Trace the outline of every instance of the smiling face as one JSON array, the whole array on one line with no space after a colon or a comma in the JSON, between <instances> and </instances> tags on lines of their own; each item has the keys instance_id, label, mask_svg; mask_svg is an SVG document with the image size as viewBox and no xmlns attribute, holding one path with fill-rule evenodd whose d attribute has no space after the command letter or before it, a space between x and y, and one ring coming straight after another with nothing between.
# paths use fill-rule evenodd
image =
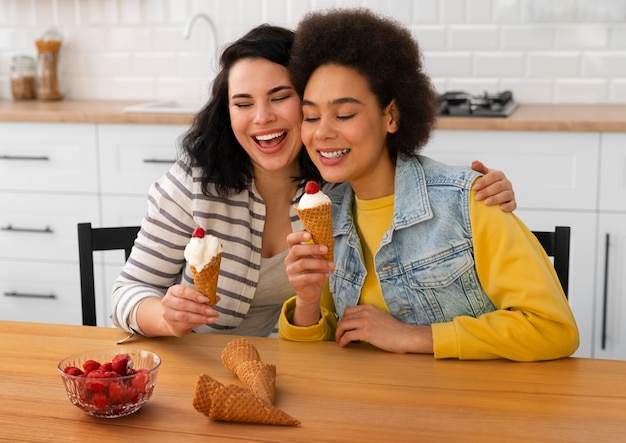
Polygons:
<instances>
[{"instance_id":1,"label":"smiling face","mask_svg":"<svg viewBox=\"0 0 626 443\"><path fill-rule=\"evenodd\" d=\"M306 85L302 106L304 115L302 127L303 141L311 158L320 171L325 180L331 182L349 182L359 198L369 199L382 197L394 193L394 166L390 157L386 141L387 133L397 131L397 114L393 102L382 110L365 77L352 68L336 65L323 65L314 71Z\"/></svg>"},{"instance_id":2,"label":"smiling face","mask_svg":"<svg viewBox=\"0 0 626 443\"><path fill-rule=\"evenodd\" d=\"M232 129L238 141L250 157L256 173L267 171L283 171L290 176L298 175L298 155L302 147L300 130L301 126L301 102L291 83L287 70L284 66L269 61L263 58L243 59L235 63L230 70L228 81L229 110Z\"/></svg>"}]
</instances>

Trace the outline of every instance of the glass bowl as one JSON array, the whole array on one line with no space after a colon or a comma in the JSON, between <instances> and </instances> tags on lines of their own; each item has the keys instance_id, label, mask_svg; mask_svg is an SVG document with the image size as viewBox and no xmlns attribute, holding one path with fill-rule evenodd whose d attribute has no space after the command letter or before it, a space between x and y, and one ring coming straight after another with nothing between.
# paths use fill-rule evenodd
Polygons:
<instances>
[{"instance_id":1,"label":"glass bowl","mask_svg":"<svg viewBox=\"0 0 626 443\"><path fill-rule=\"evenodd\" d=\"M129 415L140 409L151 397L154 390L161 361L158 355L148 351L117 348L89 351L72 355L60 361L58 366L69 400L76 406L92 416L107 418L115 418ZM115 364L117 372L113 370L114 359L118 360Z\"/></svg>"}]
</instances>

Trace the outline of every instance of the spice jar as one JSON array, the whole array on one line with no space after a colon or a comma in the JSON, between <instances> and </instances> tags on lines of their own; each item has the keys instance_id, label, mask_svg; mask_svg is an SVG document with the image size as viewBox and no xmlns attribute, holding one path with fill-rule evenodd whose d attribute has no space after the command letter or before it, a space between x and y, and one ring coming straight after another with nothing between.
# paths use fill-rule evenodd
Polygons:
<instances>
[{"instance_id":1,"label":"spice jar","mask_svg":"<svg viewBox=\"0 0 626 443\"><path fill-rule=\"evenodd\" d=\"M58 71L58 62L62 41L61 35L56 30L49 30L39 39L35 41L38 52L38 78L39 82L38 97L41 100L58 100L62 98L59 82Z\"/></svg>"},{"instance_id":2,"label":"spice jar","mask_svg":"<svg viewBox=\"0 0 626 443\"><path fill-rule=\"evenodd\" d=\"M11 89L14 100L27 100L36 98L35 89L35 84L36 66L34 58L26 55L17 55L12 58L11 73Z\"/></svg>"}]
</instances>

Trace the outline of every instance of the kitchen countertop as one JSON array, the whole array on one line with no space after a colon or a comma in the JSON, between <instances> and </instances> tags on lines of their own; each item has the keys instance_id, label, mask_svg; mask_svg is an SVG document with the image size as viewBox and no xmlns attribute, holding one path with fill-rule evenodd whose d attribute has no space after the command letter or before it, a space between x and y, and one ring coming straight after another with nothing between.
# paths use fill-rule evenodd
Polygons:
<instances>
[{"instance_id":1,"label":"kitchen countertop","mask_svg":"<svg viewBox=\"0 0 626 443\"><path fill-rule=\"evenodd\" d=\"M456 130L490 130L525 131L616 132L626 132L626 105L567 105L521 104L508 118L438 117L437 129ZM0 100L0 122L63 122L86 123L162 124L192 124L193 114L127 113L123 112L124 107L141 103L137 101L64 100L48 102Z\"/></svg>"}]
</instances>

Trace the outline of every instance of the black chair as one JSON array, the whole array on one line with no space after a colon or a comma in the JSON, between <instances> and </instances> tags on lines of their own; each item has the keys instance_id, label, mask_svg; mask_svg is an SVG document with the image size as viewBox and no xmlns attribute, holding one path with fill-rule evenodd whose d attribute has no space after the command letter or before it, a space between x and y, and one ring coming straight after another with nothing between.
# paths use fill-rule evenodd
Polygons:
<instances>
[{"instance_id":1,"label":"black chair","mask_svg":"<svg viewBox=\"0 0 626 443\"><path fill-rule=\"evenodd\" d=\"M79 261L80 273L81 298L82 306L82 319L83 325L96 326L96 303L94 279L94 268L93 251L118 250L125 250L125 260L128 260L131 250L140 228L139 226L125 227L99 228L92 228L91 223L78 223L78 230Z\"/></svg>"},{"instance_id":2,"label":"black chair","mask_svg":"<svg viewBox=\"0 0 626 443\"><path fill-rule=\"evenodd\" d=\"M557 275L567 298L568 294L569 265L570 247L570 242L571 228L567 227L557 226L554 231L533 231L533 232L545 250L548 256L553 257L553 264Z\"/></svg>"}]
</instances>

